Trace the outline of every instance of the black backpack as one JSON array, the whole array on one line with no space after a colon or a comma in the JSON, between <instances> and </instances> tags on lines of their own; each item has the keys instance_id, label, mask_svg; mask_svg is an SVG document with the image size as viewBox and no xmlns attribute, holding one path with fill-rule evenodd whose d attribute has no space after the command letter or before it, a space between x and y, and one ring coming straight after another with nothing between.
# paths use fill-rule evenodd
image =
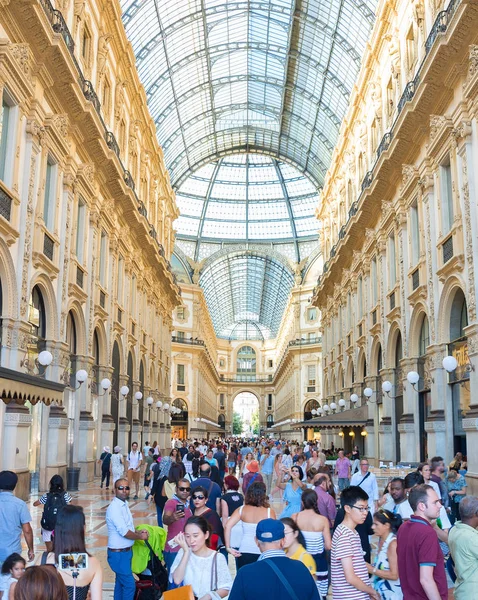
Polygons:
<instances>
[{"instance_id":1,"label":"black backpack","mask_svg":"<svg viewBox=\"0 0 478 600\"><path fill-rule=\"evenodd\" d=\"M57 515L59 509L67 504L64 498L64 492L52 492L47 494L47 501L44 507L43 514L41 520L41 527L45 530L49 531L53 531L55 527L56 523Z\"/></svg>"}]
</instances>

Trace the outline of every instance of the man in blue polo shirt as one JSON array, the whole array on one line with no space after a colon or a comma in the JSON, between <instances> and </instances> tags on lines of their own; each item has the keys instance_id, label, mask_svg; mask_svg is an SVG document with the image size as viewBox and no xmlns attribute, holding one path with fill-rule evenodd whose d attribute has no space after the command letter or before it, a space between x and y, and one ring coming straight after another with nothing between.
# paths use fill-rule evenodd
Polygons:
<instances>
[{"instance_id":1,"label":"man in blue polo shirt","mask_svg":"<svg viewBox=\"0 0 478 600\"><path fill-rule=\"evenodd\" d=\"M421 484L412 488L409 494L409 502L413 512L409 520L400 527L397 534L397 552L399 573L407 575L400 577L404 600L434 600L439 598L447 600L448 596L447 580L445 572L443 554L439 544L436 531L432 525L440 515L441 501L434 489L430 485Z\"/></svg>"},{"instance_id":2,"label":"man in blue polo shirt","mask_svg":"<svg viewBox=\"0 0 478 600\"><path fill-rule=\"evenodd\" d=\"M257 562L242 567L237 574L228 600L248 600L262 598L272 598L276 600L289 600L296 598L303 600L320 600L316 584L309 571L302 562L288 558L283 550L285 541L285 529L282 522L274 519L266 519L259 522L256 529L256 542L261 552Z\"/></svg>"}]
</instances>

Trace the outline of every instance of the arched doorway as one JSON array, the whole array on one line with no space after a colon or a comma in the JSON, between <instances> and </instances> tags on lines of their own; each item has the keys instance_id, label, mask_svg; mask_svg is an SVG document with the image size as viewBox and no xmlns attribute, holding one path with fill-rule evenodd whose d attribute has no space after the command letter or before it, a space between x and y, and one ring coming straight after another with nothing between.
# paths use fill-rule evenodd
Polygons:
<instances>
[{"instance_id":1,"label":"arched doorway","mask_svg":"<svg viewBox=\"0 0 478 600\"><path fill-rule=\"evenodd\" d=\"M132 398L134 398L134 389L133 384L134 378L133 367L134 369L133 357L131 351L128 353L127 366L127 371L128 381L127 385L129 390L128 398L125 399L126 405L126 416L127 422L130 427L129 431L126 436L127 444L127 450L130 450L132 440L131 439L132 432L133 414L132 409L133 405Z\"/></svg>"},{"instance_id":2,"label":"arched doorway","mask_svg":"<svg viewBox=\"0 0 478 600\"><path fill-rule=\"evenodd\" d=\"M115 341L113 346L112 359L112 366L113 370L112 381L111 406L111 414L115 424L115 428L113 434L113 445L116 446L118 442L119 422L119 404L120 374L121 362L119 345L117 341Z\"/></svg>"},{"instance_id":3,"label":"arched doorway","mask_svg":"<svg viewBox=\"0 0 478 600\"><path fill-rule=\"evenodd\" d=\"M457 288L454 296L450 314L448 355L454 356L457 359L458 365L455 371L449 374L449 380L452 390L453 424L454 442L454 452L462 452L465 456L467 452L466 443L466 434L463 428L463 419L470 407L470 388L469 383L464 384L471 374L466 368L468 361L469 363L467 337L464 329L468 326L468 315L466 299L461 288Z\"/></svg>"},{"instance_id":4,"label":"arched doorway","mask_svg":"<svg viewBox=\"0 0 478 600\"><path fill-rule=\"evenodd\" d=\"M319 402L315 399L311 399L309 400L308 400L304 407L304 421L309 420L315 417L316 416L312 414L312 410L316 410L320 406Z\"/></svg>"},{"instance_id":5,"label":"arched doorway","mask_svg":"<svg viewBox=\"0 0 478 600\"><path fill-rule=\"evenodd\" d=\"M68 346L70 361L70 373L69 384L70 388L74 390L76 386L77 357L77 336L75 320L73 313L70 311L67 316L66 331L66 342Z\"/></svg>"},{"instance_id":6,"label":"arched doorway","mask_svg":"<svg viewBox=\"0 0 478 600\"><path fill-rule=\"evenodd\" d=\"M428 457L428 435L425 426L425 422L431 415L431 400L430 377L427 377L426 367L426 356L427 348L430 344L429 333L429 323L427 315L423 313L420 329L418 343L418 372L423 382L423 387L419 392L419 441L420 461L425 461Z\"/></svg>"},{"instance_id":7,"label":"arched doorway","mask_svg":"<svg viewBox=\"0 0 478 600\"><path fill-rule=\"evenodd\" d=\"M398 431L398 426L403 415L403 376L400 363L403 357L402 339L401 332L398 332L395 348L394 364L395 370L395 385L396 393L394 411L395 409L396 447L396 461L397 463L401 460L400 439L400 434Z\"/></svg>"},{"instance_id":8,"label":"arched doorway","mask_svg":"<svg viewBox=\"0 0 478 600\"><path fill-rule=\"evenodd\" d=\"M145 393L144 389L145 379L144 363L141 359L139 373L140 389L138 390L142 393L142 398L139 402L138 411L138 415L139 423L142 428L144 427L144 411ZM139 446L142 447L142 442ZM139 439L138 442L139 444Z\"/></svg>"},{"instance_id":9,"label":"arched doorway","mask_svg":"<svg viewBox=\"0 0 478 600\"><path fill-rule=\"evenodd\" d=\"M173 439L178 439L183 440L187 439L188 435L188 407L186 402L181 398L177 398L173 400L172 406L173 406L181 411L180 413L176 414L171 414L171 435Z\"/></svg>"},{"instance_id":10,"label":"arched doorway","mask_svg":"<svg viewBox=\"0 0 478 600\"><path fill-rule=\"evenodd\" d=\"M259 401L256 395L251 392L245 391L240 393L234 398L233 405L233 422L232 426L234 435L242 435L245 437L249 437L253 435L259 435L260 431L259 408Z\"/></svg>"}]
</instances>

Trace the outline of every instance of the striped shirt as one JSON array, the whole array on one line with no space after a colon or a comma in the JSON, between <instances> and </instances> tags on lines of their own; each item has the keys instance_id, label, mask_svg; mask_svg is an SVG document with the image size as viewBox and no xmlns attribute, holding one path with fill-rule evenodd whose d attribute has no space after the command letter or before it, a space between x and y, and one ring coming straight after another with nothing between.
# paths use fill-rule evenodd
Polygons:
<instances>
[{"instance_id":1,"label":"striped shirt","mask_svg":"<svg viewBox=\"0 0 478 600\"><path fill-rule=\"evenodd\" d=\"M333 600L369 600L369 594L358 590L347 582L345 576L342 564L342 559L350 557L352 558L354 572L366 585L370 585L367 567L364 558L359 534L342 523L335 530L332 541L331 554L331 575L333 595Z\"/></svg>"}]
</instances>

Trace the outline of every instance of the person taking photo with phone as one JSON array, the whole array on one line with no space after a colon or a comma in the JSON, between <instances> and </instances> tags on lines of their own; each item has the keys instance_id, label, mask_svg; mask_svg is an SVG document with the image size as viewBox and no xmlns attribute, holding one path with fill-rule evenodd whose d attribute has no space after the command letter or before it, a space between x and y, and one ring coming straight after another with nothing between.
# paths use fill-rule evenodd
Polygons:
<instances>
[{"instance_id":1,"label":"person taking photo with phone","mask_svg":"<svg viewBox=\"0 0 478 600\"><path fill-rule=\"evenodd\" d=\"M173 497L166 502L163 515L163 522L168 528L166 543L163 556L169 572L179 550L179 546L172 541L178 534L183 532L187 521L192 515L189 503L189 499L191 491L191 484L188 479L182 478L178 481L176 488L176 492Z\"/></svg>"},{"instance_id":2,"label":"person taking photo with phone","mask_svg":"<svg viewBox=\"0 0 478 600\"><path fill-rule=\"evenodd\" d=\"M108 533L108 541L107 558L109 566L116 575L114 595L115 600L133 600L136 590L135 581L131 568L132 552L131 548L135 540L147 540L150 534L145 530L135 531L133 519L127 501L129 497L130 489L127 478L120 478L115 483L115 496L108 508L106 514L106 521Z\"/></svg>"},{"instance_id":3,"label":"person taking photo with phone","mask_svg":"<svg viewBox=\"0 0 478 600\"><path fill-rule=\"evenodd\" d=\"M85 517L82 507L73 505L65 505L59 509L57 514L53 540L53 551L44 551L36 562L40 565L50 565L57 569L66 586L69 597L73 597L73 590L76 586L76 600L84 600L88 597L92 600L101 600L102 596L103 571L99 559L87 553L85 542ZM59 557L65 554L85 554L88 558L82 563L86 568L70 569L63 569ZM74 570L79 576L73 577Z\"/></svg>"}]
</instances>

